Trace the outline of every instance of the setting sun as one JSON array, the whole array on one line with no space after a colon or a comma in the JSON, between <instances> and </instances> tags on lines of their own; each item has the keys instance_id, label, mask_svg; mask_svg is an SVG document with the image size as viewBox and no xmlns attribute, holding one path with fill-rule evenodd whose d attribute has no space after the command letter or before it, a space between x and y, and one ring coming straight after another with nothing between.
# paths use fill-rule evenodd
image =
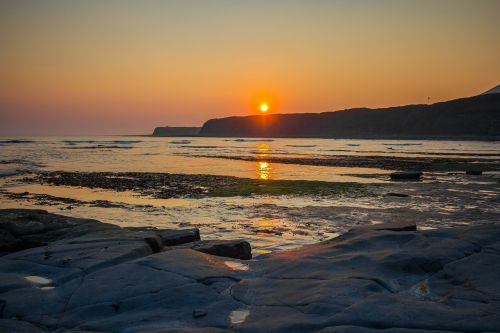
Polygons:
<instances>
[{"instance_id":1,"label":"setting sun","mask_svg":"<svg viewBox=\"0 0 500 333\"><path fill-rule=\"evenodd\" d=\"M260 105L260 111L264 113L268 111L269 108L267 104L264 103Z\"/></svg>"}]
</instances>

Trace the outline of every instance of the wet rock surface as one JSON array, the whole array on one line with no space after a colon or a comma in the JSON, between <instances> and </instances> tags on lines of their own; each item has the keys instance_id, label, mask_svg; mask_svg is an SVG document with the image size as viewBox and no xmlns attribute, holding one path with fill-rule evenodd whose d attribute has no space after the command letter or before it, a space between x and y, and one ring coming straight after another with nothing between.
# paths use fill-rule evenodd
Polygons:
<instances>
[{"instance_id":1,"label":"wet rock surface","mask_svg":"<svg viewBox=\"0 0 500 333\"><path fill-rule=\"evenodd\" d=\"M182 246L182 248L188 248L205 253L217 256L232 258L236 259L247 260L252 259L252 255L251 248L250 244L244 240L208 240L206 241L200 241ZM177 247L173 247L174 250Z\"/></svg>"},{"instance_id":2,"label":"wet rock surface","mask_svg":"<svg viewBox=\"0 0 500 333\"><path fill-rule=\"evenodd\" d=\"M9 252L27 248L42 246L54 241L65 238L73 238L85 235L96 234L103 235L112 234L115 232L124 232L121 228L115 225L103 223L98 221L89 219L69 218L58 215L50 214L42 210L31 210L13 209L11 210L2 210L0 217L0 238L2 241L0 244L0 251Z\"/></svg>"},{"instance_id":3,"label":"wet rock surface","mask_svg":"<svg viewBox=\"0 0 500 333\"><path fill-rule=\"evenodd\" d=\"M193 229L173 230L165 230L158 233L163 245L166 246L173 246L185 243L199 241L200 239L200 233L198 229L194 228Z\"/></svg>"},{"instance_id":4,"label":"wet rock surface","mask_svg":"<svg viewBox=\"0 0 500 333\"><path fill-rule=\"evenodd\" d=\"M262 256L258 260L242 261L248 269L238 269L228 264L227 259L187 248L173 247L155 254L144 238L157 236L159 232L153 228L121 228L92 220L70 218L37 210L0 210L0 226L16 238L37 234L45 245L4 254L0 259L0 332L277 332L409 332L500 332L500 225L489 225L420 231L407 231L405 226L397 228L359 228L322 243Z\"/></svg>"}]
</instances>

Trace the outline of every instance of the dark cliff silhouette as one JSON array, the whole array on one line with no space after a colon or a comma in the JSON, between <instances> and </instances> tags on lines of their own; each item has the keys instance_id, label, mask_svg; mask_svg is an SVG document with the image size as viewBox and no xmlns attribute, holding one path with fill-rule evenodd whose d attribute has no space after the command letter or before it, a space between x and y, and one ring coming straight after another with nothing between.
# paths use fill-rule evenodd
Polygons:
<instances>
[{"instance_id":1,"label":"dark cliff silhouette","mask_svg":"<svg viewBox=\"0 0 500 333\"><path fill-rule=\"evenodd\" d=\"M184 136L196 136L198 135L201 128L199 127L174 127L166 126L164 127L156 127L152 135L155 136L166 137L173 136L171 137Z\"/></svg>"},{"instance_id":2,"label":"dark cliff silhouette","mask_svg":"<svg viewBox=\"0 0 500 333\"><path fill-rule=\"evenodd\" d=\"M200 130L200 136L241 137L291 137L314 138L382 138L483 139L500 139L500 93L488 93L477 96L459 99L427 105L411 105L376 109L358 108L343 110L334 112L291 114L276 114L232 117L208 120Z\"/></svg>"}]
</instances>

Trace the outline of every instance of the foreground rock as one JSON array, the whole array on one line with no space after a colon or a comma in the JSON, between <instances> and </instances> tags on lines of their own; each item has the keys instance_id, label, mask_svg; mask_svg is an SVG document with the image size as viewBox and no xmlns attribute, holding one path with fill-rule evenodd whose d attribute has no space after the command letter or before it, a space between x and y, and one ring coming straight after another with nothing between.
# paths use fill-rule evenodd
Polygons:
<instances>
[{"instance_id":1,"label":"foreground rock","mask_svg":"<svg viewBox=\"0 0 500 333\"><path fill-rule=\"evenodd\" d=\"M104 229L48 242L48 245L15 252L0 257L0 332L221 332L390 332L500 332L500 226L492 225L421 231L403 231L412 226L394 225L388 228L359 228L326 242L261 257L252 261L230 260L191 249L175 247L155 254L141 235L155 236L155 230ZM23 210L0 210L1 220L32 212ZM45 213L46 221L65 218Z\"/></svg>"},{"instance_id":2,"label":"foreground rock","mask_svg":"<svg viewBox=\"0 0 500 333\"><path fill-rule=\"evenodd\" d=\"M173 246L185 243L199 241L200 239L200 234L199 230L194 228L195 229L175 230L165 230L158 233L158 234L161 239L163 246Z\"/></svg>"},{"instance_id":3,"label":"foreground rock","mask_svg":"<svg viewBox=\"0 0 500 333\"><path fill-rule=\"evenodd\" d=\"M251 246L247 241L241 240L210 240L208 241L200 241L183 245L179 248L188 248L205 253L213 255L237 259L246 260L252 259ZM180 247L174 247L170 249L175 249Z\"/></svg>"},{"instance_id":4,"label":"foreground rock","mask_svg":"<svg viewBox=\"0 0 500 333\"><path fill-rule=\"evenodd\" d=\"M74 238L85 235L89 236L94 235L98 235L99 237L116 235L117 233L122 235L131 236L127 231L115 225L103 223L98 221L89 219L69 218L59 215L49 214L45 211L41 210L21 210L14 209L10 210L2 210L0 217L0 252L6 252L15 251L28 248L47 245L50 242L56 241L65 238Z\"/></svg>"}]
</instances>

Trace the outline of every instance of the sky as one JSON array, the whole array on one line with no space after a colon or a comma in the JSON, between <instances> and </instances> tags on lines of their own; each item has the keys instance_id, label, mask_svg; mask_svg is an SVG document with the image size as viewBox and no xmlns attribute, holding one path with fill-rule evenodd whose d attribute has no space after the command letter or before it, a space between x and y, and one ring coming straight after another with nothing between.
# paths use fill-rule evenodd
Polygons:
<instances>
[{"instance_id":1,"label":"sky","mask_svg":"<svg viewBox=\"0 0 500 333\"><path fill-rule=\"evenodd\" d=\"M0 0L0 136L41 135L146 134L158 126L201 126L207 119L238 115L258 114L260 103L267 103L272 113L321 112L356 107L379 107L440 101L479 94L500 83L500 1L496 0L368 0L330 1L314 0L198 0L160 1L94 0L78 1Z\"/></svg>"}]
</instances>

